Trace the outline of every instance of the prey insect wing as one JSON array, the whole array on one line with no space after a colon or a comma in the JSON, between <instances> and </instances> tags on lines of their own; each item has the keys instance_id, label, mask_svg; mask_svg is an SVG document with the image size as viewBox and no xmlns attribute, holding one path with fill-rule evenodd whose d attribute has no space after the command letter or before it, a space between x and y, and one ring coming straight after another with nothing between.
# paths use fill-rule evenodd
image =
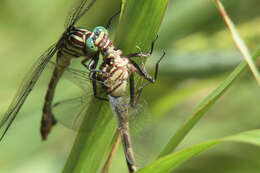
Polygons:
<instances>
[{"instance_id":1,"label":"prey insect wing","mask_svg":"<svg viewBox=\"0 0 260 173\"><path fill-rule=\"evenodd\" d=\"M56 52L57 50L56 44L54 44L47 50L43 53L33 65L26 76L25 77L22 81L23 81L19 88L8 109L4 115L0 122L0 141L2 140L7 131L14 120L21 107L30 93L37 81L43 71L45 67Z\"/></svg>"},{"instance_id":2,"label":"prey insect wing","mask_svg":"<svg viewBox=\"0 0 260 173\"><path fill-rule=\"evenodd\" d=\"M67 78L82 89L83 89L86 95L79 97L71 99L63 100L55 103L52 108L56 118L57 118L58 122L71 129L78 131L80 128L81 123L86 113L88 106L89 102L93 96L91 89L85 86L89 84L90 80L88 76L89 73L87 72L71 68L67 68L65 72L63 77ZM143 153L143 148L141 147L144 141L147 142L151 142L152 136L151 138L152 133L148 132L146 129L150 127L151 119L151 113L150 113L146 102L141 98L135 106L134 108L130 106L128 97L126 98L123 104L119 103L129 111L129 124L131 136L131 140L127 140L130 141L132 141L133 149L137 162L136 164L139 168L142 167L148 163L149 159L151 159L149 151ZM112 102L112 108L116 106L118 107L118 102ZM54 67L55 66L54 62L49 64ZM114 114L117 119L117 116L115 112ZM125 137L125 144L127 141Z\"/></svg>"},{"instance_id":3,"label":"prey insect wing","mask_svg":"<svg viewBox=\"0 0 260 173\"><path fill-rule=\"evenodd\" d=\"M72 68L67 68L64 73L63 78L67 79L80 88L85 92L84 96L75 98L73 99L69 99L58 102L57 102L53 105L54 111L55 116L56 116L55 109L59 108L60 109L61 109L70 103L72 103L72 105L76 105L80 108L83 104L87 107L88 102L93 95L92 88L89 77L89 73L88 71L84 71ZM151 114L148 107L147 103L144 99L140 98L134 108L133 108L128 104L130 99L126 99L126 105L130 112L131 112L130 118L129 120L134 123L132 123L131 128L133 128L135 134L136 133L146 125L147 125L148 120L150 123L150 118L149 118ZM51 71L54 67L55 69L56 64L52 62L48 62L48 67ZM102 96L105 92L105 91L101 89L98 91ZM76 115L73 113L75 115L70 115L72 116Z\"/></svg>"},{"instance_id":4,"label":"prey insect wing","mask_svg":"<svg viewBox=\"0 0 260 173\"><path fill-rule=\"evenodd\" d=\"M141 98L135 106L134 109L129 103L129 99L125 97L116 98L112 97L109 97L110 104L118 123L119 131L121 135L125 154L128 161L130 169L137 169L133 167L137 166L138 169L143 167L152 160L151 156L151 152L147 146L143 147L144 144L151 143L153 138L153 134L150 130L152 123L152 117L147 104L146 101ZM148 150L149 151L145 151L144 148Z\"/></svg>"}]
</instances>

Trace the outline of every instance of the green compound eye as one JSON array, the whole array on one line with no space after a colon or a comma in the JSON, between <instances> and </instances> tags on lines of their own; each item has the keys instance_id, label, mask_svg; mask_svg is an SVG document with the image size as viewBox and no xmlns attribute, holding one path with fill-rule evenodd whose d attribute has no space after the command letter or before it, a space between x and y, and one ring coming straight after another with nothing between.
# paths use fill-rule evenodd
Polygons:
<instances>
[{"instance_id":1,"label":"green compound eye","mask_svg":"<svg viewBox=\"0 0 260 173\"><path fill-rule=\"evenodd\" d=\"M92 38L88 38L86 42L87 51L88 50L92 52L94 52L98 51L98 47L94 44L94 42Z\"/></svg>"},{"instance_id":2,"label":"green compound eye","mask_svg":"<svg viewBox=\"0 0 260 173\"><path fill-rule=\"evenodd\" d=\"M102 26L98 26L94 28L93 32L95 33L99 33L104 32L107 36L108 34L108 33L107 29Z\"/></svg>"}]
</instances>

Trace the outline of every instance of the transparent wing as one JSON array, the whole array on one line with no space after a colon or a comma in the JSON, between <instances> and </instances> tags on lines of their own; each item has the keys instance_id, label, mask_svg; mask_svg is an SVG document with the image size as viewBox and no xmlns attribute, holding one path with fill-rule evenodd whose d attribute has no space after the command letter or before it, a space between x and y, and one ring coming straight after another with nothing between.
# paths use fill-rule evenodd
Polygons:
<instances>
[{"instance_id":1,"label":"transparent wing","mask_svg":"<svg viewBox=\"0 0 260 173\"><path fill-rule=\"evenodd\" d=\"M88 104L90 100L94 97L93 94L92 86L91 81L89 78L89 72L71 68L67 68L62 76L72 82L77 86L81 88L85 93L85 95L80 97L64 100L55 103L52 107L53 112L55 117L58 121L59 122L65 126L71 129L78 131L80 127L80 125L86 113L85 113L88 108ZM48 63L48 68L53 69L54 69L56 65L53 61ZM98 92L100 95L104 95L104 90L99 89Z\"/></svg>"},{"instance_id":2,"label":"transparent wing","mask_svg":"<svg viewBox=\"0 0 260 173\"><path fill-rule=\"evenodd\" d=\"M136 160L136 164L138 168L143 167L153 159L151 154L151 150L148 150L147 145L146 147L147 144L152 142L153 137L149 130L151 126L152 118L151 114L149 110L145 101L141 99L135 106L136 107L131 107L129 103L129 99L122 97L115 98L110 96L109 99L111 107L118 122L119 128L117 129L125 129L125 128L124 124L128 121L129 121L130 131L128 135L125 136L130 136L130 138L132 145L133 156ZM132 159L131 153L127 152L129 155L125 157L127 157L129 162L132 163ZM128 145L123 145L125 146L129 146L129 141L122 142ZM124 138L124 140L129 140L125 138Z\"/></svg>"},{"instance_id":3,"label":"transparent wing","mask_svg":"<svg viewBox=\"0 0 260 173\"><path fill-rule=\"evenodd\" d=\"M66 17L65 28L69 28L68 27L73 25L88 11L94 4L96 0L93 0L89 3L86 2L89 0L74 0L74 3L71 9L68 14L67 19Z\"/></svg>"},{"instance_id":4,"label":"transparent wing","mask_svg":"<svg viewBox=\"0 0 260 173\"><path fill-rule=\"evenodd\" d=\"M19 88L8 109L4 115L0 122L0 141L1 141L12 123L27 97L33 88L44 69L54 54L56 53L57 49L56 44L54 44L47 50L43 53L33 65L22 81L22 83Z\"/></svg>"},{"instance_id":5,"label":"transparent wing","mask_svg":"<svg viewBox=\"0 0 260 173\"><path fill-rule=\"evenodd\" d=\"M85 115L88 108L88 104L92 96L91 93L90 95L86 95L84 96L71 99L64 100L60 102L56 102L53 106L52 109L56 119L62 124L67 127L74 130L78 131L80 128L81 123Z\"/></svg>"},{"instance_id":6,"label":"transparent wing","mask_svg":"<svg viewBox=\"0 0 260 173\"><path fill-rule=\"evenodd\" d=\"M149 145L153 143L153 132L150 130L154 127L152 127L152 115L148 106L147 102L143 99L141 98L138 102L134 108L133 108L129 106L130 112L130 119L129 121L130 129L132 144L135 157L137 166L139 168L141 168L145 166L153 160L151 149Z\"/></svg>"},{"instance_id":7,"label":"transparent wing","mask_svg":"<svg viewBox=\"0 0 260 173\"><path fill-rule=\"evenodd\" d=\"M66 68L66 69L62 77L63 78L65 78L72 82L77 86L81 88L84 92L88 92L91 87L91 80L89 78L89 72L87 70L85 71L80 70L71 68ZM47 67L52 70L56 67L56 63L50 61Z\"/></svg>"}]
</instances>

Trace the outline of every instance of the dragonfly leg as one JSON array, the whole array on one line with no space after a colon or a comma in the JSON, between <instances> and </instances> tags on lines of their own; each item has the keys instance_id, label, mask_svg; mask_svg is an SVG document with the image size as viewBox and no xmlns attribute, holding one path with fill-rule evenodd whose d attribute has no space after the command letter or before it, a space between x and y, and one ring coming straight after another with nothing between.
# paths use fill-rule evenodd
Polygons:
<instances>
[{"instance_id":1,"label":"dragonfly leg","mask_svg":"<svg viewBox=\"0 0 260 173\"><path fill-rule=\"evenodd\" d=\"M137 70L138 73L147 80L151 83L153 83L156 81L158 72L159 64L163 57L164 57L165 53L165 51L163 55L157 62L156 65L154 78L152 78L147 72L144 64L142 61L142 68L135 62L132 60L129 61L134 65L134 66ZM130 104L133 108L138 101L140 97L141 93L143 89L147 84L142 85L135 94L135 90L134 79L132 75L130 77ZM149 56L153 53L154 47L154 45L157 39L158 39L158 34L157 36L153 42L152 41L150 52L148 53L135 53L127 55L126 56L127 58L136 57Z\"/></svg>"},{"instance_id":2,"label":"dragonfly leg","mask_svg":"<svg viewBox=\"0 0 260 173\"><path fill-rule=\"evenodd\" d=\"M142 76L151 83L154 83L156 81L158 73L159 64L165 55L165 51L163 51L163 54L157 62L155 67L155 71L154 78L152 78L147 72L144 64L142 61L142 68L135 62L131 60L131 62L136 68L139 74ZM152 41L151 46L150 52L148 53L142 54L144 53L136 53L135 55L139 55L135 57L143 57L143 55L151 55L153 52L155 43L158 38L158 34L155 39ZM145 86L147 85L146 83ZM135 54L131 54L133 55Z\"/></svg>"},{"instance_id":3,"label":"dragonfly leg","mask_svg":"<svg viewBox=\"0 0 260 173\"><path fill-rule=\"evenodd\" d=\"M165 52L164 50L163 53L163 54L157 61L155 65L155 70L154 77L151 77L147 72L144 64L142 61L142 68L136 63L134 61L133 65L137 68L139 74L142 76L151 83L155 83L157 79L158 75L159 67L159 65L161 61L164 57L166 53ZM148 83L143 85L146 86L148 84L150 83Z\"/></svg>"},{"instance_id":4,"label":"dragonfly leg","mask_svg":"<svg viewBox=\"0 0 260 173\"><path fill-rule=\"evenodd\" d=\"M134 79L134 75L131 75L130 78L130 105L131 107L135 107L136 102L135 99L135 88Z\"/></svg>"},{"instance_id":5,"label":"dragonfly leg","mask_svg":"<svg viewBox=\"0 0 260 173\"><path fill-rule=\"evenodd\" d=\"M90 79L94 79L92 81L93 90L93 94L96 99L106 101L110 101L106 98L105 98L98 96L97 91L97 87L96 82L100 80L97 80L96 78L96 74L95 73L97 72L90 72Z\"/></svg>"},{"instance_id":6,"label":"dragonfly leg","mask_svg":"<svg viewBox=\"0 0 260 173\"><path fill-rule=\"evenodd\" d=\"M96 57L92 59L91 60L87 65L86 62L90 59L86 58L81 61L83 62L81 62L84 67L91 72L94 72L105 73L105 72L101 70L97 70L96 68L97 64L96 61L97 63L99 58L97 57Z\"/></svg>"},{"instance_id":7,"label":"dragonfly leg","mask_svg":"<svg viewBox=\"0 0 260 173\"><path fill-rule=\"evenodd\" d=\"M154 48L155 43L158 38L158 34L154 40L153 40L151 44L151 48L149 53L143 53L141 52L133 53L123 56L125 57L131 59L129 58L140 57L150 57L148 56L152 55Z\"/></svg>"},{"instance_id":8,"label":"dragonfly leg","mask_svg":"<svg viewBox=\"0 0 260 173\"><path fill-rule=\"evenodd\" d=\"M112 21L114 18L115 17L120 14L121 10L121 7L122 3L120 3L120 10L117 12L112 16L110 18L106 26L106 29L110 29L110 28Z\"/></svg>"},{"instance_id":9,"label":"dragonfly leg","mask_svg":"<svg viewBox=\"0 0 260 173\"><path fill-rule=\"evenodd\" d=\"M148 57L152 54L148 53L136 52L138 53L133 53L126 55L123 56L130 59L132 58L137 57Z\"/></svg>"},{"instance_id":10,"label":"dragonfly leg","mask_svg":"<svg viewBox=\"0 0 260 173\"><path fill-rule=\"evenodd\" d=\"M54 70L50 81L49 84L47 92L45 96L45 102L43 107L43 111L41 123L41 130L40 128L42 139L44 140L46 139L52 128L56 123L57 122L53 114L51 109L52 103L54 96L55 90L58 82L66 68L69 66L71 59L65 56L63 56L59 51L57 55L56 64L57 64Z\"/></svg>"},{"instance_id":11,"label":"dragonfly leg","mask_svg":"<svg viewBox=\"0 0 260 173\"><path fill-rule=\"evenodd\" d=\"M153 77L150 76L147 72L143 62L142 63L142 67L141 69L140 65L135 62L131 60L131 62L136 69L138 74L145 78L147 80L151 83L154 83L155 82L155 78L154 80Z\"/></svg>"},{"instance_id":12,"label":"dragonfly leg","mask_svg":"<svg viewBox=\"0 0 260 173\"><path fill-rule=\"evenodd\" d=\"M93 92L94 97L100 100L103 100L108 101L108 99L100 97L97 94L97 87L96 83L98 82L102 84L103 84L103 81L98 80L96 75L97 71L91 71L90 69L89 77L92 82ZM98 65L99 57L99 53L97 53L88 65L88 67L87 67L84 65L86 61L86 60L84 61L83 59L82 63L86 68L91 69L96 69L97 65Z\"/></svg>"},{"instance_id":13,"label":"dragonfly leg","mask_svg":"<svg viewBox=\"0 0 260 173\"><path fill-rule=\"evenodd\" d=\"M160 58L156 63L155 68L154 78L149 75L146 70L144 63L142 61L142 68L135 62L131 60L130 60L131 62L137 70L138 73L145 79L149 81L149 82L144 84L138 89L136 93L135 94L135 89L134 78L132 74L130 77L130 106L134 108L139 99L141 94L144 87L151 83L155 83L156 79L157 80L159 68L159 65L161 61L164 57L165 55L165 50Z\"/></svg>"},{"instance_id":14,"label":"dragonfly leg","mask_svg":"<svg viewBox=\"0 0 260 173\"><path fill-rule=\"evenodd\" d=\"M157 80L159 68L159 65L161 61L164 57L166 53L164 49L163 51L163 55L158 59L160 60L157 60L155 67L155 71L154 76L155 82Z\"/></svg>"},{"instance_id":15,"label":"dragonfly leg","mask_svg":"<svg viewBox=\"0 0 260 173\"><path fill-rule=\"evenodd\" d=\"M96 67L98 63L99 59L99 54L98 52L92 60L91 58L91 62L90 60L89 64L86 64L86 62L90 59L86 59L88 58L82 60L82 62L81 62L84 67L86 67L86 69L90 71L89 76L89 77L91 81L95 81L99 83L104 84L104 82L100 80L99 80L94 76L96 76L96 72L102 73L106 73L104 71L100 70L96 70Z\"/></svg>"}]
</instances>

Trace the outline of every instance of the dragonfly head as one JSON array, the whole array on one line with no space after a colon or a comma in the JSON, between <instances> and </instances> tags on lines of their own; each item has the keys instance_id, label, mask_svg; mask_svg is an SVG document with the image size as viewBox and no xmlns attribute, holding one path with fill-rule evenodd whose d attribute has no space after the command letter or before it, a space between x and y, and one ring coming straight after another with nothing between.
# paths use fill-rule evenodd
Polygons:
<instances>
[{"instance_id":1,"label":"dragonfly head","mask_svg":"<svg viewBox=\"0 0 260 173\"><path fill-rule=\"evenodd\" d=\"M96 36L97 34L97 36L101 34L102 32L107 35L108 35L108 33L107 29L102 26L98 26L94 28L93 33L95 33Z\"/></svg>"},{"instance_id":2,"label":"dragonfly head","mask_svg":"<svg viewBox=\"0 0 260 173\"><path fill-rule=\"evenodd\" d=\"M102 26L99 26L95 27L90 37L88 38L86 42L86 46L88 50L88 51L93 52L99 51L98 50L98 48L97 43L98 43L103 39L104 35L108 35L108 33L107 29Z\"/></svg>"}]
</instances>

